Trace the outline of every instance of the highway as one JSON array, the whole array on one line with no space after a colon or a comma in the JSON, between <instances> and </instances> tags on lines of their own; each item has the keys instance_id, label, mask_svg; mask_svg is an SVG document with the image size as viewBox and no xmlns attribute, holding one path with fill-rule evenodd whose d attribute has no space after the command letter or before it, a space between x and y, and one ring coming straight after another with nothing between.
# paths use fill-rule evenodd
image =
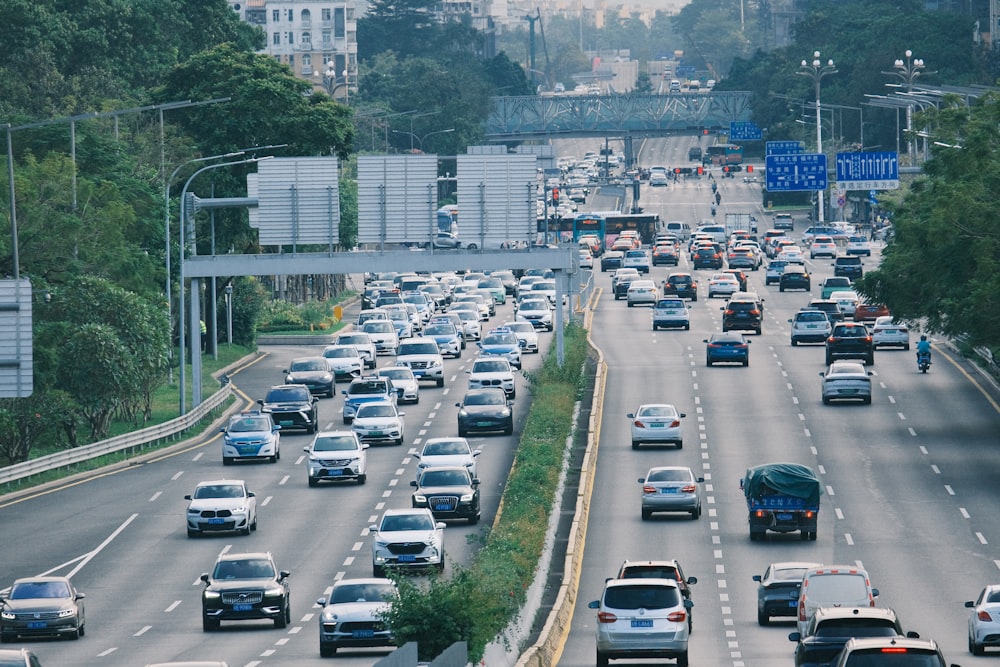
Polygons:
<instances>
[{"instance_id":1,"label":"highway","mask_svg":"<svg viewBox=\"0 0 1000 667\"><path fill-rule=\"evenodd\" d=\"M792 665L794 622L777 622L762 628L756 622L756 583L751 579L771 562L794 560L864 565L881 594L876 603L896 609L905 628L939 641L949 663L974 664L966 648L967 611L962 604L1000 576L996 544L1000 542L1000 519L995 511L1000 462L996 450L1000 417L995 390L948 348L937 344L933 369L925 376L917 372L913 352L878 350L873 368L874 404L822 405L819 374L824 368L823 345L790 347L788 319L811 295L764 285L764 270L750 274L753 289L766 299L763 335L751 337L750 366L706 366L704 338L720 329L722 299L708 299L704 286L712 271L694 271L702 285L699 300L691 305L691 330L651 331L651 312L614 301L605 290L594 317L593 338L605 353L609 369L596 478L579 591L571 631L559 664L564 667L595 664L594 611L587 608L624 559L678 558L688 576L693 576L694 625L690 647L690 664L741 667ZM817 542L801 542L797 533L751 543L739 481L746 467L773 461L796 461L818 470L825 487ZM697 522L684 515L656 515L649 521L640 520L638 479L653 465L688 465L705 478L705 512ZM685 413L685 447L630 449L627 414L643 402L671 402ZM709 182L703 177L656 189L643 186L643 207L667 219L696 220L709 217ZM760 184L744 183L739 176L718 181L723 200L718 212L760 212ZM690 141L672 140L641 163L675 165ZM822 278L833 273L830 259L807 260L814 295ZM659 282L673 268L659 266L650 273ZM876 266L881 248L877 247L865 267ZM612 665L656 664L652 661L622 661ZM610 273L598 282L609 289ZM768 220L758 215L763 233ZM679 270L690 270L684 257Z\"/></svg>"}]
</instances>

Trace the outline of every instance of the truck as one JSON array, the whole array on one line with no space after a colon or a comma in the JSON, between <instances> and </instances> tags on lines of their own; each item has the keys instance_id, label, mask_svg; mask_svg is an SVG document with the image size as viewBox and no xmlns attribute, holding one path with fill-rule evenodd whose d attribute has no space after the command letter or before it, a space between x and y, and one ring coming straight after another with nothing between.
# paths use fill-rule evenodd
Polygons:
<instances>
[{"instance_id":1,"label":"truck","mask_svg":"<svg viewBox=\"0 0 1000 667\"><path fill-rule=\"evenodd\" d=\"M749 530L751 542L763 539L768 531L783 533L799 531L801 540L816 540L818 515L823 489L815 472L807 466L795 463L771 463L748 468L740 484L747 502Z\"/></svg>"}]
</instances>

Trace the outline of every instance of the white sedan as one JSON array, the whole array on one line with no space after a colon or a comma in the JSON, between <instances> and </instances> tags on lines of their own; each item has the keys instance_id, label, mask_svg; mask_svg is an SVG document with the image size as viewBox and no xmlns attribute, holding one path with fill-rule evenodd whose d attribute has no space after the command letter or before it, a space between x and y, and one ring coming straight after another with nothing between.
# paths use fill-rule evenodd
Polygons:
<instances>
[{"instance_id":1,"label":"white sedan","mask_svg":"<svg viewBox=\"0 0 1000 667\"><path fill-rule=\"evenodd\" d=\"M968 649L974 655L983 655L986 647L1000 647L1000 585L990 585L985 587L975 601L966 601L964 606L971 609L968 625Z\"/></svg>"},{"instance_id":2,"label":"white sedan","mask_svg":"<svg viewBox=\"0 0 1000 667\"><path fill-rule=\"evenodd\" d=\"M838 255L838 246L832 237L828 236L815 236L811 244L809 253L811 259L822 256L834 258Z\"/></svg>"},{"instance_id":3,"label":"white sedan","mask_svg":"<svg viewBox=\"0 0 1000 667\"><path fill-rule=\"evenodd\" d=\"M656 303L658 296L656 285L652 280L636 280L630 283L626 294L627 304L630 308L638 304L647 304L651 306Z\"/></svg>"},{"instance_id":4,"label":"white sedan","mask_svg":"<svg viewBox=\"0 0 1000 667\"><path fill-rule=\"evenodd\" d=\"M419 460L418 469L436 467L463 466L467 468L473 478L477 478L477 463L476 459L483 451L479 449L472 449L467 439L463 437L439 437L426 440L420 453L413 455Z\"/></svg>"},{"instance_id":5,"label":"white sedan","mask_svg":"<svg viewBox=\"0 0 1000 667\"><path fill-rule=\"evenodd\" d=\"M881 316L876 319L872 329L872 336L873 346L876 350L881 347L901 347L905 350L910 350L910 344L908 328L906 324L894 321L892 316Z\"/></svg>"},{"instance_id":6,"label":"white sedan","mask_svg":"<svg viewBox=\"0 0 1000 667\"><path fill-rule=\"evenodd\" d=\"M708 297L711 298L717 295L721 295L730 296L736 292L740 291L740 285L739 281L733 274L727 273L715 273L708 282Z\"/></svg>"},{"instance_id":7,"label":"white sedan","mask_svg":"<svg viewBox=\"0 0 1000 667\"><path fill-rule=\"evenodd\" d=\"M410 368L405 366L386 366L378 369L377 376L389 379L397 393L397 399L398 403L419 403L419 383Z\"/></svg>"},{"instance_id":8,"label":"white sedan","mask_svg":"<svg viewBox=\"0 0 1000 667\"><path fill-rule=\"evenodd\" d=\"M523 353L539 354L539 341L538 334L530 323L523 321L510 321L503 324L502 326L509 329L517 337Z\"/></svg>"},{"instance_id":9,"label":"white sedan","mask_svg":"<svg viewBox=\"0 0 1000 667\"><path fill-rule=\"evenodd\" d=\"M403 412L398 412L394 404L386 402L374 402L360 405L352 424L352 428L362 443L381 442L389 442L396 445L402 445L404 438Z\"/></svg>"},{"instance_id":10,"label":"white sedan","mask_svg":"<svg viewBox=\"0 0 1000 667\"><path fill-rule=\"evenodd\" d=\"M678 412L674 406L669 404L645 404L639 406L635 413L630 413L626 416L631 420L631 435L632 449L638 449L642 443L657 443L674 444L679 450L683 445L683 434L681 420L687 414Z\"/></svg>"},{"instance_id":11,"label":"white sedan","mask_svg":"<svg viewBox=\"0 0 1000 667\"><path fill-rule=\"evenodd\" d=\"M851 360L837 360L829 366L827 370L818 374L822 377L822 400L825 405L834 400L860 400L867 405L872 402L871 372L867 371L863 363Z\"/></svg>"}]
</instances>

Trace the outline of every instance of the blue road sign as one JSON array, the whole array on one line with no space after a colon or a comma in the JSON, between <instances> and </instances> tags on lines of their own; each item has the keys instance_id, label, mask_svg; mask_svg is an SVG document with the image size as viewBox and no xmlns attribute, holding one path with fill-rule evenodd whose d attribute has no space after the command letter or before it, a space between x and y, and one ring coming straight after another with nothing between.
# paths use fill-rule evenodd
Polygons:
<instances>
[{"instance_id":1,"label":"blue road sign","mask_svg":"<svg viewBox=\"0 0 1000 667\"><path fill-rule=\"evenodd\" d=\"M818 191L827 189L827 160L825 154L803 154L769 155L765 157L765 186L768 191Z\"/></svg>"},{"instance_id":2,"label":"blue road sign","mask_svg":"<svg viewBox=\"0 0 1000 667\"><path fill-rule=\"evenodd\" d=\"M729 141L749 141L762 139L762 130L757 124L751 121L730 121Z\"/></svg>"},{"instance_id":3,"label":"blue road sign","mask_svg":"<svg viewBox=\"0 0 1000 667\"><path fill-rule=\"evenodd\" d=\"M801 141L769 141L765 143L766 155L796 154L805 152Z\"/></svg>"},{"instance_id":4,"label":"blue road sign","mask_svg":"<svg viewBox=\"0 0 1000 667\"><path fill-rule=\"evenodd\" d=\"M847 190L874 190L895 189L899 187L898 157L896 152L862 152L858 153L836 153L836 168L838 185Z\"/></svg>"}]
</instances>

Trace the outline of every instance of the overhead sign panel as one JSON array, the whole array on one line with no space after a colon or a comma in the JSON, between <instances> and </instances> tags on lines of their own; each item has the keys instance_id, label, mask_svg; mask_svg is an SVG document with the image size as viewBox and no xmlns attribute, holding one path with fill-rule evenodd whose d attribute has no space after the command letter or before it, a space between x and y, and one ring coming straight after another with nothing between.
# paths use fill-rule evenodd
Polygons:
<instances>
[{"instance_id":1,"label":"overhead sign panel","mask_svg":"<svg viewBox=\"0 0 1000 667\"><path fill-rule=\"evenodd\" d=\"M457 195L459 210L459 234L464 247L474 244L479 248L515 248L528 247L534 240L536 210L537 162L535 155L458 155L457 160Z\"/></svg>"},{"instance_id":2,"label":"overhead sign panel","mask_svg":"<svg viewBox=\"0 0 1000 667\"><path fill-rule=\"evenodd\" d=\"M768 141L765 145L766 155L796 154L805 152L801 141Z\"/></svg>"},{"instance_id":3,"label":"overhead sign panel","mask_svg":"<svg viewBox=\"0 0 1000 667\"><path fill-rule=\"evenodd\" d=\"M425 244L433 241L436 234L437 186L437 155L417 155L358 156L358 243L389 244L409 243Z\"/></svg>"},{"instance_id":4,"label":"overhead sign panel","mask_svg":"<svg viewBox=\"0 0 1000 667\"><path fill-rule=\"evenodd\" d=\"M750 141L762 139L762 129L755 123L751 121L731 121L729 135L730 141Z\"/></svg>"},{"instance_id":5,"label":"overhead sign panel","mask_svg":"<svg viewBox=\"0 0 1000 667\"><path fill-rule=\"evenodd\" d=\"M33 387L32 320L31 283L26 279L15 280L0 280L0 398L24 398L32 395Z\"/></svg>"},{"instance_id":6,"label":"overhead sign panel","mask_svg":"<svg viewBox=\"0 0 1000 667\"><path fill-rule=\"evenodd\" d=\"M248 193L258 199L257 211L250 218L251 226L258 227L260 245L333 244L339 243L339 204L338 159L329 157L276 158L257 162L257 173L254 178L248 178Z\"/></svg>"},{"instance_id":7,"label":"overhead sign panel","mask_svg":"<svg viewBox=\"0 0 1000 667\"><path fill-rule=\"evenodd\" d=\"M772 192L783 191L818 191L827 189L827 160L825 154L806 154L773 155L766 156L765 161L766 175L765 182L767 190Z\"/></svg>"},{"instance_id":8,"label":"overhead sign panel","mask_svg":"<svg viewBox=\"0 0 1000 667\"><path fill-rule=\"evenodd\" d=\"M899 185L899 173L898 154L894 152L885 152L837 153L836 158L837 183L846 190L878 190L897 189Z\"/></svg>"}]
</instances>

